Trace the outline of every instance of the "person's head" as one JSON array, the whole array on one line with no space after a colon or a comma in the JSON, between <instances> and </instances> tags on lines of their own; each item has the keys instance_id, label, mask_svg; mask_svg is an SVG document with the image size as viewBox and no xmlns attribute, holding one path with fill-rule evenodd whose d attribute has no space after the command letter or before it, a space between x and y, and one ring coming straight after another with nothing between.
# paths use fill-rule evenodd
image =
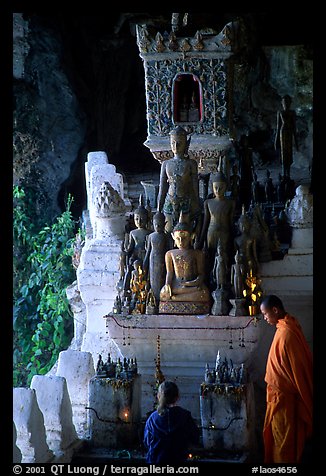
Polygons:
<instances>
[{"instance_id":1,"label":"person's head","mask_svg":"<svg viewBox=\"0 0 326 476\"><path fill-rule=\"evenodd\" d=\"M158 232L162 232L164 231L165 221L165 217L163 213L159 211L155 213L153 217L153 226L155 231Z\"/></svg>"},{"instance_id":2,"label":"person's head","mask_svg":"<svg viewBox=\"0 0 326 476\"><path fill-rule=\"evenodd\" d=\"M179 398L179 391L178 387L174 382L165 380L159 386L157 394L158 406L157 410L160 415L164 415L166 408L175 404Z\"/></svg>"},{"instance_id":3,"label":"person's head","mask_svg":"<svg viewBox=\"0 0 326 476\"><path fill-rule=\"evenodd\" d=\"M268 324L272 325L276 325L279 319L283 319L286 313L282 302L280 298L275 295L266 295L262 300L260 306L260 310Z\"/></svg>"}]
</instances>

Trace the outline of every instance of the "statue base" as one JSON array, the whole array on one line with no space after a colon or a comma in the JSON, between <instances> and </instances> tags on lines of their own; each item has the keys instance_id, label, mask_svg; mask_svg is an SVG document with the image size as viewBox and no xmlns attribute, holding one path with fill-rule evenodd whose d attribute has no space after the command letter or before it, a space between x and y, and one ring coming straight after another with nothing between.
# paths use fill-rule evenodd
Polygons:
<instances>
[{"instance_id":1,"label":"statue base","mask_svg":"<svg viewBox=\"0 0 326 476\"><path fill-rule=\"evenodd\" d=\"M231 299L229 300L232 306L232 307L229 313L229 316L234 316L232 317L239 316L244 316L248 314L248 311L247 311L245 306L246 300L242 298L234 298L236 299Z\"/></svg>"},{"instance_id":2,"label":"statue base","mask_svg":"<svg viewBox=\"0 0 326 476\"><path fill-rule=\"evenodd\" d=\"M174 301L160 301L159 306L159 314L210 314L210 302L196 302Z\"/></svg>"},{"instance_id":3,"label":"statue base","mask_svg":"<svg viewBox=\"0 0 326 476\"><path fill-rule=\"evenodd\" d=\"M221 289L217 289L211 293L214 300L214 303L211 310L211 314L216 316L217 315L228 315L230 307L228 298L229 294L226 290Z\"/></svg>"}]
</instances>

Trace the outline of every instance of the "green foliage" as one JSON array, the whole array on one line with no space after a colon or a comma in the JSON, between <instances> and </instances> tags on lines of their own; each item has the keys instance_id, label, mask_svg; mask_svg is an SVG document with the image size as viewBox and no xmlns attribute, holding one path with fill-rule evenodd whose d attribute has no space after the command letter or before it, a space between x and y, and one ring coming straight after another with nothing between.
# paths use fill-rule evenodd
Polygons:
<instances>
[{"instance_id":1,"label":"green foliage","mask_svg":"<svg viewBox=\"0 0 326 476\"><path fill-rule=\"evenodd\" d=\"M74 221L70 210L73 197L68 197L66 209L55 221L51 226L45 224L35 223L30 215L32 209L29 194L20 187L14 186L14 218L13 222L14 244L14 380L14 386L28 386L34 374L46 374L56 362L60 351L65 349L69 346L73 333L73 318L65 291L67 287L75 280L76 276L72 263L72 257L74 250L76 221Z\"/></svg>"}]
</instances>

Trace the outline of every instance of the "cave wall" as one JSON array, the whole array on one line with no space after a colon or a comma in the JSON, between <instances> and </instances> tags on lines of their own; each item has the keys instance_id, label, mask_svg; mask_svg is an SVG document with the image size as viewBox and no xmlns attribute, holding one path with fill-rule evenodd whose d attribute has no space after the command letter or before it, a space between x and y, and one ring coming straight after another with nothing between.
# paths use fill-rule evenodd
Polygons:
<instances>
[{"instance_id":1,"label":"cave wall","mask_svg":"<svg viewBox=\"0 0 326 476\"><path fill-rule=\"evenodd\" d=\"M279 165L279 152L274 150L274 140L276 132L276 121L277 111L281 109L281 98L286 94L290 95L292 99L291 108L296 111L297 119L298 151L294 151L294 161L292 167L299 169L307 169L311 166L313 154L313 67L312 52L310 46L304 45L277 45L273 46L261 46L255 49L256 54L249 57L245 56L235 61L234 86L234 125L237 132L237 139L243 134L248 135L257 165L274 166Z\"/></svg>"},{"instance_id":2,"label":"cave wall","mask_svg":"<svg viewBox=\"0 0 326 476\"><path fill-rule=\"evenodd\" d=\"M144 70L136 43L135 23L160 24L163 33L171 30L171 14L129 13L110 13L106 15L89 16L65 14L52 15L13 13L14 52L14 138L17 133L32 136L31 154L16 154L14 169L19 169L14 179L21 183L25 180L39 191L42 211L46 205L52 217L64 209L68 192L74 196L73 212L78 219L86 205L86 192L84 188L84 165L88 151L103 150L120 173L129 175L135 173L159 171L159 164L144 145L147 130ZM290 29L284 18L278 29L266 28L268 15L246 15L246 21L249 38L247 48L235 58L236 64L233 85L234 130L237 140L243 134L248 134L256 163L266 168L279 164L279 158L273 146L276 123L276 112L280 105L282 95L287 94L293 97L293 105L298 117L299 152L295 154L293 167L309 170L312 160L312 53L310 43L304 44L300 23L293 23ZM219 15L191 14L187 33L193 35L197 29L206 25L217 33L235 14L220 13Z\"/></svg>"},{"instance_id":3,"label":"cave wall","mask_svg":"<svg viewBox=\"0 0 326 476\"><path fill-rule=\"evenodd\" d=\"M39 210L53 217L61 211L58 201L58 195L63 182L69 177L71 168L74 163L83 144L86 130L85 115L80 107L74 91L68 79L62 63L62 44L60 36L54 27L43 23L42 19L34 18L25 23L25 40L28 44L28 52L21 61L20 74L14 71L14 133L19 132L31 135L35 141L38 156L31 170L27 170L26 174L21 170L17 173L20 184L26 182L37 191L41 201Z\"/></svg>"}]
</instances>

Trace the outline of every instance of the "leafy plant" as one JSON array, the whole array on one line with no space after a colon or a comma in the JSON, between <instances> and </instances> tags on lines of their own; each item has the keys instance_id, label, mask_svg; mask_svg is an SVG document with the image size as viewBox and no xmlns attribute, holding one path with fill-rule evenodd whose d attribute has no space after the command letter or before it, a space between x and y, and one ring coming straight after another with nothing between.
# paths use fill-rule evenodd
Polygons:
<instances>
[{"instance_id":1,"label":"leafy plant","mask_svg":"<svg viewBox=\"0 0 326 476\"><path fill-rule=\"evenodd\" d=\"M29 214L32 209L29 205L31 198L22 187L14 186L14 320L13 326L14 330L14 386L28 386L34 374L46 374L52 367L56 361L60 351L65 349L69 346L73 333L73 319L66 293L66 288L75 280L76 276L72 263L72 256L74 252L75 233L76 223L72 216L70 209L73 199L69 196L67 202L66 209L51 225L35 223Z\"/></svg>"}]
</instances>

